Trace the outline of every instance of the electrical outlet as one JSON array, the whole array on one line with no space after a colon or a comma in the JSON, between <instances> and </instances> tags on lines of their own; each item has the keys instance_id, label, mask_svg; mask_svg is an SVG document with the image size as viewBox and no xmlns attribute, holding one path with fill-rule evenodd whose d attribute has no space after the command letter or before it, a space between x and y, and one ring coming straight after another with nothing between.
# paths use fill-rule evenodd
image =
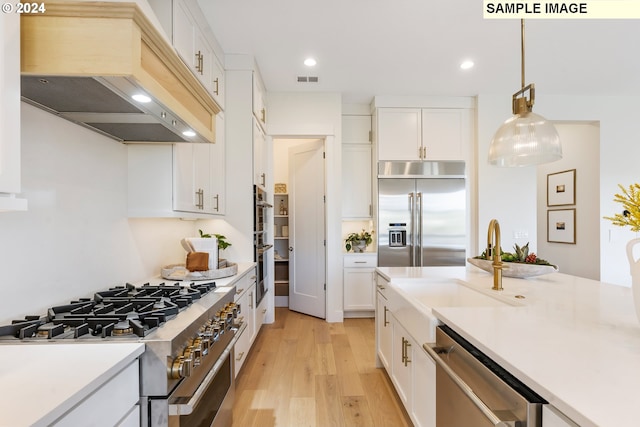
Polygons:
<instances>
[{"instance_id":1,"label":"electrical outlet","mask_svg":"<svg viewBox=\"0 0 640 427\"><path fill-rule=\"evenodd\" d=\"M516 239L525 239L529 237L528 230L518 230L513 232L513 238Z\"/></svg>"}]
</instances>

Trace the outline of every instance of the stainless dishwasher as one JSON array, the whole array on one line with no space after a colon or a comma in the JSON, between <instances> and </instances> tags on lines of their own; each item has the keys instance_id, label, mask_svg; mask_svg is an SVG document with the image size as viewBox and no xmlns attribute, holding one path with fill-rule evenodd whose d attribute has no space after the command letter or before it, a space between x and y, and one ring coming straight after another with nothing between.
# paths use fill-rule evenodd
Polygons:
<instances>
[{"instance_id":1,"label":"stainless dishwasher","mask_svg":"<svg viewBox=\"0 0 640 427\"><path fill-rule=\"evenodd\" d=\"M424 348L436 362L436 427L480 427L489 426L512 427L542 427L542 405L546 403L542 398L480 351L446 325L436 327L436 345L424 344Z\"/></svg>"}]
</instances>

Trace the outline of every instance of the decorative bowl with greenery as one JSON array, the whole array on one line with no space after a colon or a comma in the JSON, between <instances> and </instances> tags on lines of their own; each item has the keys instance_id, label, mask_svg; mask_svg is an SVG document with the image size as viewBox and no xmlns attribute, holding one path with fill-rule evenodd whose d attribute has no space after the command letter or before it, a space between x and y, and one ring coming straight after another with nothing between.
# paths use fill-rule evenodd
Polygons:
<instances>
[{"instance_id":1,"label":"decorative bowl with greenery","mask_svg":"<svg viewBox=\"0 0 640 427\"><path fill-rule=\"evenodd\" d=\"M505 252L500 248L501 260L503 263L507 264L502 272L503 276L508 277L525 278L559 271L558 267L539 257L534 253L529 251L528 243L521 247L517 244L515 244L513 253ZM493 272L492 259L486 257L486 249L481 255L467 259L468 262L488 272Z\"/></svg>"},{"instance_id":2,"label":"decorative bowl with greenery","mask_svg":"<svg viewBox=\"0 0 640 427\"><path fill-rule=\"evenodd\" d=\"M371 244L373 240L372 235L373 237L374 232L373 230L369 232L364 229L359 233L350 233L345 240L345 248L348 253L352 248L356 252L363 252L369 244Z\"/></svg>"}]
</instances>

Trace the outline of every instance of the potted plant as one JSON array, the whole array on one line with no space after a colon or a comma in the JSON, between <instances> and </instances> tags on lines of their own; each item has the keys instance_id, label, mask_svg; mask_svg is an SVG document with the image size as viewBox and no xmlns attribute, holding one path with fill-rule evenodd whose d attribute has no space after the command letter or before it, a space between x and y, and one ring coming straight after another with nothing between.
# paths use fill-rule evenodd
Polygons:
<instances>
[{"instance_id":1,"label":"potted plant","mask_svg":"<svg viewBox=\"0 0 640 427\"><path fill-rule=\"evenodd\" d=\"M372 243L372 236L374 233L374 231L369 232L363 229L360 233L350 233L345 240L345 248L348 253L353 248L354 252L361 253L365 250L368 245Z\"/></svg>"},{"instance_id":2,"label":"potted plant","mask_svg":"<svg viewBox=\"0 0 640 427\"><path fill-rule=\"evenodd\" d=\"M219 250L223 250L232 245L232 244L226 241L226 237L224 235L218 234L211 234L203 233L203 231L199 229L200 237L203 238L209 238L216 237L217 239L217 245Z\"/></svg>"}]
</instances>

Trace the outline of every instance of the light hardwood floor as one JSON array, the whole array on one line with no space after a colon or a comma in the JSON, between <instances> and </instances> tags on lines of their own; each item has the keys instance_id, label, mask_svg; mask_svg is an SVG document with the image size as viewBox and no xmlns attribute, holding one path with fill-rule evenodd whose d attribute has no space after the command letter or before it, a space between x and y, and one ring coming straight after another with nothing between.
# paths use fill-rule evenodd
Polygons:
<instances>
[{"instance_id":1,"label":"light hardwood floor","mask_svg":"<svg viewBox=\"0 0 640 427\"><path fill-rule=\"evenodd\" d=\"M393 427L412 426L386 373L375 367L375 328L373 319L345 319L344 323L328 323L323 320L291 311L285 308L276 308L276 321L263 326L237 379L235 402L233 412L233 427L289 427L376 426Z\"/></svg>"}]
</instances>

